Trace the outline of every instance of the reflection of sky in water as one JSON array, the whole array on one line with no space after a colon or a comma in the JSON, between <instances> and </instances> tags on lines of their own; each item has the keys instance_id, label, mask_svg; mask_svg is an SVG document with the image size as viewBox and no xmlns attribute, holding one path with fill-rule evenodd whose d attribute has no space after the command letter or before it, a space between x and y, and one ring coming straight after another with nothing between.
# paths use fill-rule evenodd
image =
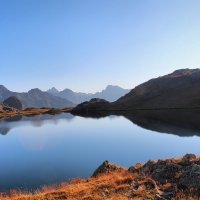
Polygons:
<instances>
[{"instance_id":1,"label":"reflection of sky in water","mask_svg":"<svg viewBox=\"0 0 200 200\"><path fill-rule=\"evenodd\" d=\"M159 133L147 130L139 127L123 117L108 117L100 119L83 118L79 117L73 117L73 120L68 120L66 115L58 119L51 119L40 121L35 120L34 122L29 120L14 122L4 123L4 126L10 126L10 131L6 136L0 135L0 160L2 161L0 167L0 186L1 190L5 190L11 187L19 187L32 188L40 185L62 181L74 177L88 177L95 169L95 168L105 160L108 160L114 163L122 165L127 167L138 162L144 162L150 159L154 159L172 157L179 157L186 153L192 153L199 154L200 137L181 137L174 135Z\"/></svg>"}]
</instances>

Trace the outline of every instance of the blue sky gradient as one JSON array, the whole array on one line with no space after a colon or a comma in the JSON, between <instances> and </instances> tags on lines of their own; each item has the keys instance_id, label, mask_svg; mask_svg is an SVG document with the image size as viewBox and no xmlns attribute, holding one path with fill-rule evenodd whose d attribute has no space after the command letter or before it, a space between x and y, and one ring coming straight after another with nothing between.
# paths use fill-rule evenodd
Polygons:
<instances>
[{"instance_id":1,"label":"blue sky gradient","mask_svg":"<svg viewBox=\"0 0 200 200\"><path fill-rule=\"evenodd\" d=\"M12 90L21 91L25 91L37 87L45 90L53 86L59 89L70 88L76 91L91 92L100 90L108 84L120 85L125 88L131 88L151 78L166 74L180 68L198 68L200 64L200 0L97 0L0 0L0 73L1 83Z\"/></svg>"}]
</instances>

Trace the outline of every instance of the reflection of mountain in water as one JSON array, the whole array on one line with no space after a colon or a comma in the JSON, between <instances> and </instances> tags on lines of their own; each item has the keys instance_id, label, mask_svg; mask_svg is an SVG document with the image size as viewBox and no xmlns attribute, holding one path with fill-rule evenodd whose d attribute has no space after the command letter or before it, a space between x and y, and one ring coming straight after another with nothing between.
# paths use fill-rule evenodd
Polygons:
<instances>
[{"instance_id":1,"label":"reflection of mountain in water","mask_svg":"<svg viewBox=\"0 0 200 200\"><path fill-rule=\"evenodd\" d=\"M191 109L185 110L181 109L177 110L170 109L172 110L141 110L135 111L131 113L127 112L122 112L112 113L110 114L120 115L125 117L135 124L143 128L162 133L167 133L176 135L181 136L200 136L200 109L193 110ZM94 114L89 115L91 114L84 115L84 117L89 117L98 118L107 116L111 113L105 113L101 114L97 113L96 114L92 113Z\"/></svg>"},{"instance_id":2,"label":"reflection of mountain in water","mask_svg":"<svg viewBox=\"0 0 200 200\"><path fill-rule=\"evenodd\" d=\"M0 127L0 134L5 135L10 131L10 128L6 127Z\"/></svg>"},{"instance_id":3,"label":"reflection of mountain in water","mask_svg":"<svg viewBox=\"0 0 200 200\"><path fill-rule=\"evenodd\" d=\"M135 124L143 128L154 131L162 133L167 133L176 135L181 136L200 136L200 109L189 110L183 110L157 110L135 111L131 113L127 112L107 113L103 113L89 114L82 116L85 117L100 118L108 116L112 118L116 116L123 116L128 119ZM42 126L47 123L51 123L56 124L58 123L60 119L64 119L68 121L73 120L74 116L68 113L63 113L58 115L47 115L29 116L31 117L26 116L20 117L22 116L16 116L12 118L7 119L3 121L0 121L0 134L5 135L13 128L23 125L23 123L18 122L29 122L33 126L38 127Z\"/></svg>"},{"instance_id":4,"label":"reflection of mountain in water","mask_svg":"<svg viewBox=\"0 0 200 200\"><path fill-rule=\"evenodd\" d=\"M167 133L176 135L181 136L200 136L200 111L199 109L197 110L166 110L144 111L139 111L133 114L125 114L124 116L134 123L146 129L163 133Z\"/></svg>"},{"instance_id":5,"label":"reflection of mountain in water","mask_svg":"<svg viewBox=\"0 0 200 200\"><path fill-rule=\"evenodd\" d=\"M47 123L50 123L57 124L60 119L63 119L67 121L71 121L74 117L74 116L68 113L60 113L62 114L55 115L51 115L45 114L45 115L27 116L16 116L0 121L0 134L5 135L13 128L18 127L24 124L22 123L19 122L30 122L32 126L36 127L40 127Z\"/></svg>"}]
</instances>

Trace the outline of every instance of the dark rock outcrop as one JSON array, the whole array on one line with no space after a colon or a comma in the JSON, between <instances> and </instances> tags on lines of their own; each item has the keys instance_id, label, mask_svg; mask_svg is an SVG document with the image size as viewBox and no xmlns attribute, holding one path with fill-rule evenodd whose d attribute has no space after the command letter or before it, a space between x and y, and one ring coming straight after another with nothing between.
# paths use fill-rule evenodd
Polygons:
<instances>
[{"instance_id":1,"label":"dark rock outcrop","mask_svg":"<svg viewBox=\"0 0 200 200\"><path fill-rule=\"evenodd\" d=\"M122 169L122 168L116 165L109 163L107 160L103 162L94 172L92 176L93 177L95 177L99 175L100 174L108 173L114 171L121 169Z\"/></svg>"},{"instance_id":2,"label":"dark rock outcrop","mask_svg":"<svg viewBox=\"0 0 200 200\"><path fill-rule=\"evenodd\" d=\"M74 108L73 108L71 112L74 113L86 113L86 114L90 112L96 112L101 111L107 107L109 106L109 102L103 99L94 98L89 101L84 102L80 104Z\"/></svg>"},{"instance_id":3,"label":"dark rock outcrop","mask_svg":"<svg viewBox=\"0 0 200 200\"><path fill-rule=\"evenodd\" d=\"M200 192L200 181L199 183L200 177L200 158L192 154L188 154L183 157L178 159L170 159L154 161L150 161L145 164L143 164L135 166L130 166L129 171L133 173L137 173L144 177L148 177L152 179L156 182L157 185L164 185L167 183L173 184L174 188L174 193L176 189L181 189L189 191L193 190L196 191Z\"/></svg>"},{"instance_id":4,"label":"dark rock outcrop","mask_svg":"<svg viewBox=\"0 0 200 200\"><path fill-rule=\"evenodd\" d=\"M20 100L14 96L12 96L7 99L3 101L3 104L10 107L20 110L24 109L23 108L23 106Z\"/></svg>"},{"instance_id":5,"label":"dark rock outcrop","mask_svg":"<svg viewBox=\"0 0 200 200\"><path fill-rule=\"evenodd\" d=\"M119 191L118 188L120 188L120 192L125 196L131 199L134 197L136 197L132 199L155 199L159 200L176 199L199 199L200 193L200 158L192 154L188 154L183 157L175 159L174 158L170 159L151 161L151 160L144 164L143 163L139 163L134 166L131 166L128 170L124 168L119 167L106 161L101 165L97 169L94 173L92 177L97 179L101 178L105 179L105 177L118 175L117 180L115 177L115 184L113 184L111 188L113 191L113 186L117 186L114 191ZM127 177L123 179L122 177ZM121 172L121 178L120 177Z\"/></svg>"},{"instance_id":6,"label":"dark rock outcrop","mask_svg":"<svg viewBox=\"0 0 200 200\"><path fill-rule=\"evenodd\" d=\"M180 176L179 181L178 183L180 188L191 190L194 190L200 192L200 165L194 164L192 164L192 165L186 168Z\"/></svg>"},{"instance_id":7,"label":"dark rock outcrop","mask_svg":"<svg viewBox=\"0 0 200 200\"><path fill-rule=\"evenodd\" d=\"M2 103L0 103L0 113L14 112L18 111L14 108L7 106Z\"/></svg>"}]
</instances>

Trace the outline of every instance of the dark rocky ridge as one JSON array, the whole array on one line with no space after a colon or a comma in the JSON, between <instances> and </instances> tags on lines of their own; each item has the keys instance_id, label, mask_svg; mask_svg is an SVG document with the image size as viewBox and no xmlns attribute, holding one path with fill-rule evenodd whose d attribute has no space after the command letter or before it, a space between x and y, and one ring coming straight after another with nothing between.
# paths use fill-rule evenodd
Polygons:
<instances>
[{"instance_id":1,"label":"dark rocky ridge","mask_svg":"<svg viewBox=\"0 0 200 200\"><path fill-rule=\"evenodd\" d=\"M173 73L150 80L136 87L123 97L122 97L112 104L110 105L115 109L152 109L175 108L193 108L200 107L200 69L183 69L172 72Z\"/></svg>"}]
</instances>

